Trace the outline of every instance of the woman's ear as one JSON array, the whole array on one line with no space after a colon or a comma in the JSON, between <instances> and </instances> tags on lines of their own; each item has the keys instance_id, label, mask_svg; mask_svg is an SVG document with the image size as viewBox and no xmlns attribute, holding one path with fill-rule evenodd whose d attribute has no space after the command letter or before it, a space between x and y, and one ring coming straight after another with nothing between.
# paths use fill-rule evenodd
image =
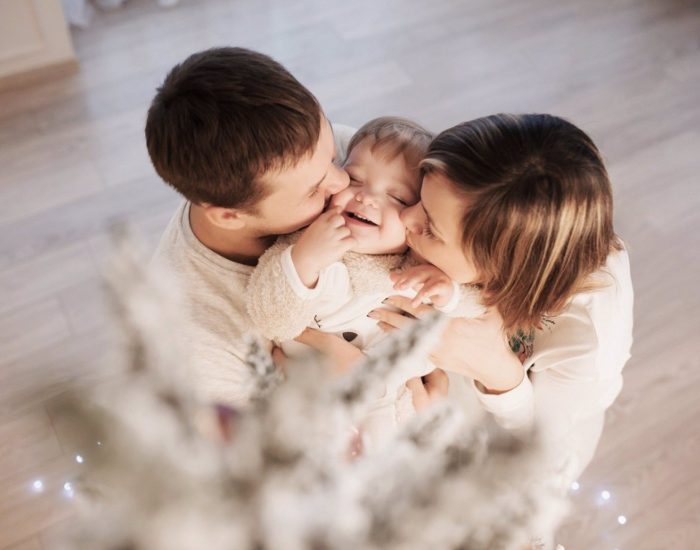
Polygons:
<instances>
[{"instance_id":1,"label":"woman's ear","mask_svg":"<svg viewBox=\"0 0 700 550\"><path fill-rule=\"evenodd\" d=\"M233 208L229 208L207 205L203 205L205 215L210 223L222 229L229 230L241 230L246 224L246 214L241 210Z\"/></svg>"}]
</instances>

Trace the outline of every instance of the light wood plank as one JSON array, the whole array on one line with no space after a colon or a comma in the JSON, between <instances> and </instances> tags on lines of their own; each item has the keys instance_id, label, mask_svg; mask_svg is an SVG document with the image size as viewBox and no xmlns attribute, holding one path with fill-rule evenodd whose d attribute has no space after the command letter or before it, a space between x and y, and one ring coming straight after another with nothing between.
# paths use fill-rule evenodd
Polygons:
<instances>
[{"instance_id":1,"label":"light wood plank","mask_svg":"<svg viewBox=\"0 0 700 550\"><path fill-rule=\"evenodd\" d=\"M460 121L498 111L548 111L568 117L591 134L604 153L614 185L617 229L629 246L636 290L634 347L621 396L609 412L599 451L574 498L574 515L559 535L567 550L693 548L700 539L700 471L696 420L700 414L700 340L700 195L697 191L700 152L700 13L694 0L618 0L614 2L479 0L326 1L184 0L173 10L161 10L153 0L130 0L124 9L101 14L88 29L73 32L81 67L79 74L0 94L0 415L0 430L9 440L6 484L0 484L0 515L11 513L10 522L0 524L0 548L33 549L66 523L64 502L47 500L36 508L26 492L29 470L51 457L57 440L67 454L88 443L74 440L57 420L51 437L45 419L56 420L50 400L77 383L91 389L114 374L100 362L111 339L100 297L99 271L109 251L108 228L113 219L126 219L139 226L151 251L180 199L151 170L143 143L143 120L153 92L171 66L193 51L227 43L260 49L278 58L318 95L331 119L358 126L372 117L389 114L409 115L437 132ZM607 486L614 497L601 507L596 496ZM630 517L625 527L615 523L619 512ZM40 447L34 434L46 434L47 447ZM24 462L33 467L22 473L12 469ZM21 526L10 538L5 531Z\"/></svg>"}]
</instances>

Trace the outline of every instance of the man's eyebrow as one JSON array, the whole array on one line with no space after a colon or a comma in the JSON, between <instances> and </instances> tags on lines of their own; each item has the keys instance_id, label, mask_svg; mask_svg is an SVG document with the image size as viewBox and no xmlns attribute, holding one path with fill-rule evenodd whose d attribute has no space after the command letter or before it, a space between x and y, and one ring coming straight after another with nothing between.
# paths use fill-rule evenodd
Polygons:
<instances>
[{"instance_id":1,"label":"man's eyebrow","mask_svg":"<svg viewBox=\"0 0 700 550\"><path fill-rule=\"evenodd\" d=\"M320 186L328 175L328 170L318 182L311 186L310 185L309 191L311 191L320 187Z\"/></svg>"}]
</instances>

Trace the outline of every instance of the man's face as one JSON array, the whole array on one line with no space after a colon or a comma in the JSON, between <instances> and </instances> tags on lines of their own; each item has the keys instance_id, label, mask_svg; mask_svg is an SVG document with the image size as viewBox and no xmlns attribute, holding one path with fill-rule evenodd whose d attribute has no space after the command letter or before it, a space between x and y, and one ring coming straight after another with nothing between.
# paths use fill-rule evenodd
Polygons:
<instances>
[{"instance_id":1,"label":"man's face","mask_svg":"<svg viewBox=\"0 0 700 550\"><path fill-rule=\"evenodd\" d=\"M294 166L279 170L270 171L263 176L260 183L271 190L270 194L257 204L257 214L250 218L260 236L277 235L291 233L313 222L323 211L331 195L335 194L347 187L349 180L347 173L333 163L336 153L333 132L328 120L322 115L320 135L314 151L311 155L303 158Z\"/></svg>"}]
</instances>

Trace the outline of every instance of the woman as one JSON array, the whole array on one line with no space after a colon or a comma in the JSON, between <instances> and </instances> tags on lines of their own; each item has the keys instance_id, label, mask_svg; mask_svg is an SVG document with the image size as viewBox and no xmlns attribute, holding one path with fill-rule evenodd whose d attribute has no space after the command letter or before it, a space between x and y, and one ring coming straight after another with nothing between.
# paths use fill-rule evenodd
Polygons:
<instances>
[{"instance_id":1,"label":"woman","mask_svg":"<svg viewBox=\"0 0 700 550\"><path fill-rule=\"evenodd\" d=\"M613 230L612 190L598 149L584 132L561 118L547 115L495 115L461 124L445 131L434 140L423 163L424 177L420 202L402 213L412 250L459 282L480 285L489 314L477 320L454 320L432 358L437 367L471 378L478 400L507 429L527 428L537 419L542 435L559 450L556 464L567 481L573 481L590 462L602 431L605 409L611 405L622 388L621 371L629 356L632 339L632 289L627 252ZM425 386L415 379L408 384L419 401L430 401L430 393L445 393L445 377L438 370ZM376 316L387 330L411 322L407 317L387 311L376 311ZM430 307L414 308L397 296L390 303L417 317ZM396 279L398 284L421 284L409 274Z\"/></svg>"},{"instance_id":2,"label":"woman","mask_svg":"<svg viewBox=\"0 0 700 550\"><path fill-rule=\"evenodd\" d=\"M445 370L471 379L478 402L506 428L516 430L530 428L536 420L543 436L556 451L552 459L564 485L575 479L590 462L602 431L605 410L615 400L622 386L621 370L628 358L632 340L632 290L627 253L613 229L612 190L598 149L584 132L561 118L547 115L495 115L456 125L436 136L422 165L424 176L420 202L402 213L412 251L441 269L457 282L480 285L488 314L476 320L454 319L431 357L438 369L426 378L409 382L417 409L448 392ZM430 306L412 307L409 300L396 296L389 300L405 314L378 309L373 315L387 331L402 326L430 310ZM342 342L309 331L302 339L338 358L355 353ZM422 282L410 272L396 277L396 285L419 286Z\"/></svg>"}]
</instances>

